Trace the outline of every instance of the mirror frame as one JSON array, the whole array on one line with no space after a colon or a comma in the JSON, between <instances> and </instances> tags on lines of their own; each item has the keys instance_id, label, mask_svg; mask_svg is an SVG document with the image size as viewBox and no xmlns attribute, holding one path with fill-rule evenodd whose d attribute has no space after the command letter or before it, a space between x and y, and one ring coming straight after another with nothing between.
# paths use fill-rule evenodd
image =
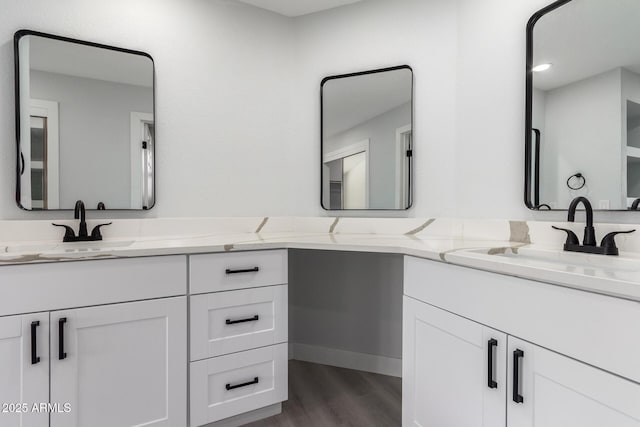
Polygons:
<instances>
[{"instance_id":1,"label":"mirror frame","mask_svg":"<svg viewBox=\"0 0 640 427\"><path fill-rule=\"evenodd\" d=\"M77 39L32 30L20 29L14 35L14 76L16 143L16 189L15 198L17 206L23 211L32 212L41 212L41 210L25 209L21 202L21 184L20 179L22 166L20 144L21 140L20 129L20 83L19 42L22 37L30 35L92 47L111 50L124 53L142 56L146 57L151 61L153 78L152 79L153 106L154 128L156 121L157 114L156 101L156 76L155 63L153 57L149 54L145 52L123 48ZM153 155L154 163L153 186L153 204L147 208L135 209L131 208L115 209L105 209L113 211L145 211L150 210L157 204L156 184L157 166L155 153L155 149ZM52 209L42 210L42 212L50 211L68 211L73 210L73 207L66 209ZM156 144L157 138L157 127L154 131L154 144ZM89 208L86 210L98 210Z\"/></svg>"},{"instance_id":2,"label":"mirror frame","mask_svg":"<svg viewBox=\"0 0 640 427\"><path fill-rule=\"evenodd\" d=\"M414 171L415 167L414 163L415 155L415 137L412 146L412 153L409 163L408 180L409 202L407 207L403 208L379 208L357 209L329 209L324 206L323 195L323 182L324 174L322 164L323 164L324 148L324 86L328 81L344 78L354 77L373 74L406 69L411 72L411 99L410 103L411 111L411 124L412 134L415 135L415 122L414 118L415 104L414 96L415 84L415 76L411 66L405 64L396 66L329 76L323 78L320 85L320 205L324 211L347 211L356 212L379 211L407 211L413 207L414 199Z\"/></svg>"}]
</instances>

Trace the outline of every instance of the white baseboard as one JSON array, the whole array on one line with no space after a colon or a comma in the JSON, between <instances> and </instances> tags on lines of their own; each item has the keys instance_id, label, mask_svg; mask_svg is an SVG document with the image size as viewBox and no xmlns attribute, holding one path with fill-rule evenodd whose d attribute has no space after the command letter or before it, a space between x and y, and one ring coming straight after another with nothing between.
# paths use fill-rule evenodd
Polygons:
<instances>
[{"instance_id":1,"label":"white baseboard","mask_svg":"<svg viewBox=\"0 0 640 427\"><path fill-rule=\"evenodd\" d=\"M289 350L290 358L297 360L351 369L397 377L402 377L402 359L381 356L336 349L304 344L289 344Z\"/></svg>"}]
</instances>

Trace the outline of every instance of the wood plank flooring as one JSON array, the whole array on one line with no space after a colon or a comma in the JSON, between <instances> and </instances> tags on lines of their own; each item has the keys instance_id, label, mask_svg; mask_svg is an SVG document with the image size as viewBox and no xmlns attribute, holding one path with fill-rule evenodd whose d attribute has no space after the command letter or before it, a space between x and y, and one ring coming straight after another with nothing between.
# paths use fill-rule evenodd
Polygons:
<instances>
[{"instance_id":1,"label":"wood plank flooring","mask_svg":"<svg viewBox=\"0 0 640 427\"><path fill-rule=\"evenodd\" d=\"M311 363L292 360L289 363L289 400L283 403L283 411L279 415L249 424L246 426L255 427L373 427L401 426L401 378L387 376Z\"/></svg>"}]
</instances>

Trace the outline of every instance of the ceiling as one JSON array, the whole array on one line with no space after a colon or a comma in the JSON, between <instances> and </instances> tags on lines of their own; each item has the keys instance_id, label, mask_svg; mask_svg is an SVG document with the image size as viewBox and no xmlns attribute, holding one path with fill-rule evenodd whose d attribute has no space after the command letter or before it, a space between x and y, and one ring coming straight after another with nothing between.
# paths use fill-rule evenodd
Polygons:
<instances>
[{"instance_id":1,"label":"ceiling","mask_svg":"<svg viewBox=\"0 0 640 427\"><path fill-rule=\"evenodd\" d=\"M640 1L636 0L575 0L542 17L534 27L534 66L544 63L554 64L548 71L534 73L534 88L546 91L550 90L621 67L636 73L640 73L640 15Z\"/></svg>"},{"instance_id":2,"label":"ceiling","mask_svg":"<svg viewBox=\"0 0 640 427\"><path fill-rule=\"evenodd\" d=\"M358 2L363 0L238 0L238 1L275 12L290 17L294 17L334 8Z\"/></svg>"},{"instance_id":3,"label":"ceiling","mask_svg":"<svg viewBox=\"0 0 640 427\"><path fill-rule=\"evenodd\" d=\"M409 69L400 69L390 72L378 73L330 80L326 82L323 88L323 130L325 137L330 137L345 131L374 118L411 101L412 93L412 75Z\"/></svg>"}]
</instances>

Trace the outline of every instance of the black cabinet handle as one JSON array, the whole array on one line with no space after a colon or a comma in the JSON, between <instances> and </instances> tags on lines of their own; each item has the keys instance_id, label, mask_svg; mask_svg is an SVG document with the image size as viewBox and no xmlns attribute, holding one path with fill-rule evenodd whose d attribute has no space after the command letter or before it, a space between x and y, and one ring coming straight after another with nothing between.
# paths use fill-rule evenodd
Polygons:
<instances>
[{"instance_id":1,"label":"black cabinet handle","mask_svg":"<svg viewBox=\"0 0 640 427\"><path fill-rule=\"evenodd\" d=\"M40 321L33 321L31 324L31 361L32 365L39 363L41 359L37 355L37 328L40 324Z\"/></svg>"},{"instance_id":2,"label":"black cabinet handle","mask_svg":"<svg viewBox=\"0 0 640 427\"><path fill-rule=\"evenodd\" d=\"M67 358L67 354L64 350L64 326L67 321L66 317L62 318L60 318L58 322L59 344L59 360L63 360Z\"/></svg>"},{"instance_id":3,"label":"black cabinet handle","mask_svg":"<svg viewBox=\"0 0 640 427\"><path fill-rule=\"evenodd\" d=\"M226 271L225 271L227 275L244 273L257 272L259 271L259 267L256 266L256 267L245 269L238 269L234 270L230 269L226 269Z\"/></svg>"},{"instance_id":4,"label":"black cabinet handle","mask_svg":"<svg viewBox=\"0 0 640 427\"><path fill-rule=\"evenodd\" d=\"M247 386L259 383L259 379L260 378L256 377L251 381L235 385L232 385L228 383L225 385L227 391Z\"/></svg>"},{"instance_id":5,"label":"black cabinet handle","mask_svg":"<svg viewBox=\"0 0 640 427\"><path fill-rule=\"evenodd\" d=\"M520 382L520 373L519 375L520 367L520 361L524 356L524 351L517 349L513 353L513 387L512 398L515 403L523 403L524 399L522 395L519 394Z\"/></svg>"},{"instance_id":6,"label":"black cabinet handle","mask_svg":"<svg viewBox=\"0 0 640 427\"><path fill-rule=\"evenodd\" d=\"M493 358L494 352L494 348L498 348L498 341L495 339L490 339L488 342L488 382L487 384L490 389L494 389L498 388L498 383L494 379L494 356Z\"/></svg>"},{"instance_id":7,"label":"black cabinet handle","mask_svg":"<svg viewBox=\"0 0 640 427\"><path fill-rule=\"evenodd\" d=\"M253 317L249 318L242 319L236 320L226 319L226 325L230 325L243 323L257 321L259 320L259 315L254 315Z\"/></svg>"}]
</instances>

